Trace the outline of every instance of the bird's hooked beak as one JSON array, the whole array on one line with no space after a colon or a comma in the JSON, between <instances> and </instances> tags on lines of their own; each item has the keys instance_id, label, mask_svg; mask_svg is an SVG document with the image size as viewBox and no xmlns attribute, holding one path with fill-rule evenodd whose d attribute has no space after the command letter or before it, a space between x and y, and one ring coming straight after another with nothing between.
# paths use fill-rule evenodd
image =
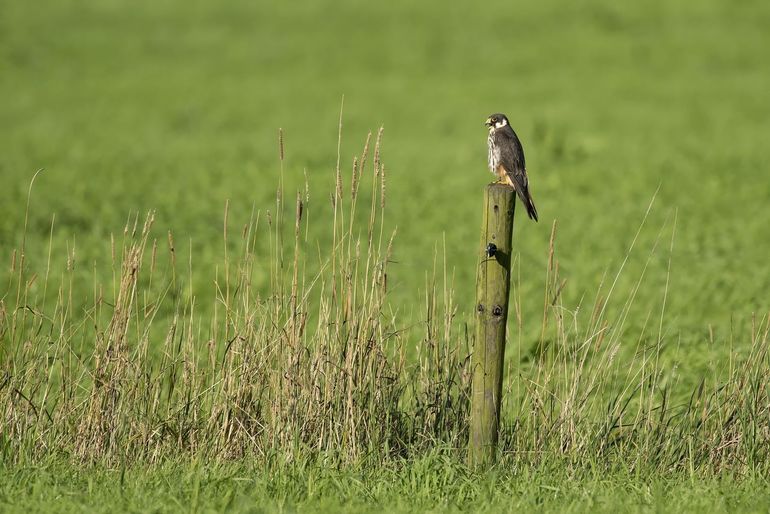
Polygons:
<instances>
[{"instance_id":1,"label":"bird's hooked beak","mask_svg":"<svg viewBox=\"0 0 770 514\"><path fill-rule=\"evenodd\" d=\"M485 126L490 127L492 126L492 122L491 118L487 118L485 122Z\"/></svg>"}]
</instances>

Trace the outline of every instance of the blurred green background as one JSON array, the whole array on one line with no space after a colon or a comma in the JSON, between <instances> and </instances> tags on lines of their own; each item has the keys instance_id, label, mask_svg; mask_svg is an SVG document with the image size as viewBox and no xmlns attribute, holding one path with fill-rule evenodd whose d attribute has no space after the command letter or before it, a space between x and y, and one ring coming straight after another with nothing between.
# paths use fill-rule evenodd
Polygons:
<instances>
[{"instance_id":1,"label":"blurred green background","mask_svg":"<svg viewBox=\"0 0 770 514\"><path fill-rule=\"evenodd\" d=\"M649 312L659 312L665 286L671 236L675 230L665 330L671 340L702 344L710 326L726 341L733 326L767 310L770 281L770 181L768 177L770 6L761 1L535 2L488 1L472 5L446 2L291 2L67 1L27 2L0 0L0 279L4 292L13 251L21 242L27 191L34 171L44 168L32 191L27 246L29 268L44 273L52 215L56 214L52 250L54 270L64 268L68 248L76 247L76 297L93 295L93 274L109 281L110 233L120 233L129 214L157 208L156 232L162 244L171 229L183 260L191 247L201 313L212 306L214 269L222 259L222 225L225 200L229 199L232 226L240 227L254 210L272 209L279 175L277 129L285 130L287 197L310 176L313 237L328 241L340 102L344 94L343 166L347 174L354 154L360 154L367 132L385 126L382 158L388 172L388 227L399 229L388 283L402 309L419 315L426 272L432 270L434 248L446 241L447 265L455 271L456 300L463 313L472 309L482 187L487 183L485 117L492 112L506 112L523 142L540 223L532 223L519 211L514 242L520 254L517 284L525 330L532 337L539 333L551 223L558 221L557 247L567 308L591 303L604 273L616 273L657 189L659 193L614 292L617 309L630 296L660 233L659 249L650 261L628 323L641 327Z\"/></svg>"}]
</instances>

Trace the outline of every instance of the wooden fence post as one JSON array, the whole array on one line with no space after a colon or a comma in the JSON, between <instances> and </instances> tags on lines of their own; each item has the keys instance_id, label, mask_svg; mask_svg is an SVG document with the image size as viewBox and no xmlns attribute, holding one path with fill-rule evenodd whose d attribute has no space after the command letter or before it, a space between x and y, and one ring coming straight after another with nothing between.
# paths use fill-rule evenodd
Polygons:
<instances>
[{"instance_id":1,"label":"wooden fence post","mask_svg":"<svg viewBox=\"0 0 770 514\"><path fill-rule=\"evenodd\" d=\"M485 188L479 265L477 272L476 337L472 355L472 381L469 446L469 463L474 466L492 463L495 457L500 417L504 354L510 283L511 247L514 217L515 195L514 189L507 185L493 183Z\"/></svg>"}]
</instances>

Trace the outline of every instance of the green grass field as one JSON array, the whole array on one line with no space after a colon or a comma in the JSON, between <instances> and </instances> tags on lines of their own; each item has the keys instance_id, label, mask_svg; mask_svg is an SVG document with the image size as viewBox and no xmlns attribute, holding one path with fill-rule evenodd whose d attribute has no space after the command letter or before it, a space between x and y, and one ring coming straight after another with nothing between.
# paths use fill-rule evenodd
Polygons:
<instances>
[{"instance_id":1,"label":"green grass field","mask_svg":"<svg viewBox=\"0 0 770 514\"><path fill-rule=\"evenodd\" d=\"M487 2L471 7L439 2L244 2L104 1L0 2L0 401L2 510L117 510L286 511L603 510L766 510L770 428L767 344L770 279L770 158L769 6L760 1L544 2ZM509 368L501 465L478 474L461 465L465 429L463 361L472 324L482 191L487 182L485 117L496 111L506 112L523 143L540 223L529 222L519 208L513 242L517 250L507 360ZM341 108L340 166L348 199L352 164L372 131L366 175L373 173L376 131L384 127L379 153L387 178L383 208L380 185L364 176L353 228L348 227L350 200L333 209ZM123 234L126 221L156 211L144 252L136 302L119 300L121 251L142 238ZM301 191L304 209L298 258L304 300L291 293L294 255L294 192ZM371 330L366 351L348 354L341 321ZM316 419L298 413L317 404L309 391L317 386L326 407ZM366 244L370 200L378 215L374 247ZM355 356L336 367L324 368L336 351ZM553 222L558 273L548 263ZM257 345L266 351L264 362L250 362L248 355ZM114 404L100 383L112 384L123 400ZM322 369L351 381L343 391ZM377 281L387 259L387 295ZM358 265L352 279L336 266ZM276 195L282 182L284 206L276 211ZM332 284L353 300L345 308ZM276 344L290 349L288 358L271 350ZM389 260L384 248L396 230ZM114 425L83 422L102 417Z\"/></svg>"}]
</instances>

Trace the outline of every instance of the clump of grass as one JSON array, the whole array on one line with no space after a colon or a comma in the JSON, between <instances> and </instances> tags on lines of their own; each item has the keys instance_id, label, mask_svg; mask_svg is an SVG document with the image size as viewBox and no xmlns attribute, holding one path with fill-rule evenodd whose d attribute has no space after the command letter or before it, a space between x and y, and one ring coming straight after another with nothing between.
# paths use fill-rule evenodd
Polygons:
<instances>
[{"instance_id":1,"label":"clump of grass","mask_svg":"<svg viewBox=\"0 0 770 514\"><path fill-rule=\"evenodd\" d=\"M130 220L117 250L112 242L112 265L116 275L112 299L105 296L103 284L95 284L92 304L80 314L68 292L71 277L65 272L58 287L59 293L50 313L33 304L35 274L19 263L16 301L7 304L7 294L0 304L0 336L2 343L1 423L7 455L16 460L62 451L81 461L155 461L181 453L208 458L324 455L343 462L403 456L439 436L459 441L464 409L456 409L458 421L427 424L411 415L412 404L431 419L445 419L444 408L464 401L461 382L452 382L437 399L435 381L447 379L435 369L459 369L451 354L439 348L450 341L433 338L439 320L429 320L427 360L415 369L406 362L408 339L387 303L387 273L395 233L384 239L384 178L380 164L381 129L374 145L374 162L369 165L370 137L354 162L350 186L345 186L339 166L335 171L335 190L332 200L333 239L314 264L312 244L303 225L324 210L309 203L309 192L296 194L291 222L281 180L273 213L268 212L266 225L258 212L244 227L237 242L238 256L227 252L232 243L225 209L223 264L216 276L216 307L209 323L196 316L197 296L184 297L173 237L169 231L166 274L161 278L154 214ZM269 260L270 282L267 292L254 286L255 265ZM356 211L364 182L372 183L369 212L364 224ZM268 238L268 255L257 254L257 238ZM155 316L163 307L173 312L168 323ZM280 163L285 159L283 134L279 135ZM152 298L152 284L164 284L159 294Z\"/></svg>"},{"instance_id":2,"label":"clump of grass","mask_svg":"<svg viewBox=\"0 0 770 514\"><path fill-rule=\"evenodd\" d=\"M425 306L421 322L414 324L388 301L388 272L396 235L384 220L386 187L381 128L373 141L369 133L360 155L354 157L348 183L337 159L329 206L313 204L307 186L288 207L281 177L274 210L255 213L234 240L225 206L222 265L214 272L216 298L200 299L184 285L193 272L193 262L179 263L173 235L168 231L165 258L156 236L154 213L130 219L119 241L110 240L114 285L96 283L87 307L73 297L74 246L57 283L50 261L42 279L24 264L24 244L12 263L14 279L0 303L0 442L6 463L19 463L61 453L78 462L139 463L186 456L192 459L258 459L293 463L319 459L331 463L380 465L441 450L460 460L467 440L469 330L452 292L452 277L437 251L432 271L426 269ZM768 317L754 320L749 354L735 352L725 375L705 378L693 392L677 386L676 371L662 366L660 356L670 345L664 334L665 297L640 334L629 333L625 325L635 294L619 302L612 295L623 265L610 283L600 287L587 317L562 303L555 224L547 261L541 336L533 354L509 358L501 440L502 464L541 466L555 460L573 466L618 466L632 470L674 470L690 472L739 472L766 466L770 439L770 398L768 394ZM327 217L332 240L326 248L308 239L307 224ZM215 301L211 320L196 315L198 302ZM621 345L638 344L633 359L621 359ZM254 283L260 269L269 269L269 285ZM279 134L279 154L283 176L284 138ZM644 285L642 274L632 292Z\"/></svg>"}]
</instances>

